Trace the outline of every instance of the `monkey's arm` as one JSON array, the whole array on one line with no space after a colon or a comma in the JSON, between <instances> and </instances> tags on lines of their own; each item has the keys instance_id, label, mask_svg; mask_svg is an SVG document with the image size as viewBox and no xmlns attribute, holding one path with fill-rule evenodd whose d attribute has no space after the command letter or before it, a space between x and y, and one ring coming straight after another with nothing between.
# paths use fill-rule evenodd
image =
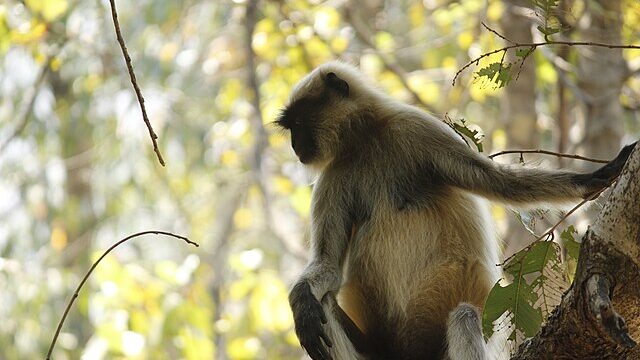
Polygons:
<instances>
[{"instance_id":1,"label":"monkey's arm","mask_svg":"<svg viewBox=\"0 0 640 360\"><path fill-rule=\"evenodd\" d=\"M351 229L349 218L348 206L342 198L344 191L338 184L327 184L328 180L323 175L314 188L312 210L312 257L303 274L290 292L289 300L293 313L296 333L302 345L314 360L331 358L323 342L329 347L333 346L322 325L327 323L327 315L324 311L321 302L325 296L335 296L341 285L342 277L342 267L347 247L348 235Z\"/></svg>"},{"instance_id":2,"label":"monkey's arm","mask_svg":"<svg viewBox=\"0 0 640 360\"><path fill-rule=\"evenodd\" d=\"M620 173L635 144L629 145L623 148L617 157L594 172L581 174L576 172L530 168L519 166L508 166L499 164L473 151L461 142L450 140L448 146L441 146L431 155L432 163L438 175L442 177L445 183L470 191L491 199L504 202L521 204L541 202L559 202L582 198L587 198L610 184ZM437 133L434 138L436 142L444 139L437 139Z\"/></svg>"}]
</instances>

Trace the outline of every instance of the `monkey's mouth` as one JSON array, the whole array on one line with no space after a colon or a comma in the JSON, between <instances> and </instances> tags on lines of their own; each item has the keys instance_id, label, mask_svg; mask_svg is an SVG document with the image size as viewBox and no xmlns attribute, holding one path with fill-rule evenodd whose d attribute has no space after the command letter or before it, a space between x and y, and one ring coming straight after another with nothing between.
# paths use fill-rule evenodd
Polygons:
<instances>
[{"instance_id":1,"label":"monkey's mouth","mask_svg":"<svg viewBox=\"0 0 640 360\"><path fill-rule=\"evenodd\" d=\"M297 154L298 156L299 161L304 164L309 164L311 161L312 163L312 156L311 156L307 154Z\"/></svg>"},{"instance_id":2,"label":"monkey's mouth","mask_svg":"<svg viewBox=\"0 0 640 360\"><path fill-rule=\"evenodd\" d=\"M303 148L301 147L296 147L298 148L294 148L294 152L295 152L300 162L304 164L308 164L312 162L313 161L315 156L315 152L310 149Z\"/></svg>"}]
</instances>

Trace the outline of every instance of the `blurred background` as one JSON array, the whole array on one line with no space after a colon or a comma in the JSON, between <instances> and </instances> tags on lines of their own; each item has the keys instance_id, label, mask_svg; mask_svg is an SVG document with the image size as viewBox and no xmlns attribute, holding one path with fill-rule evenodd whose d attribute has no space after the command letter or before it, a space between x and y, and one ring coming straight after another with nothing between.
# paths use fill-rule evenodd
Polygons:
<instances>
[{"instance_id":1,"label":"blurred background","mask_svg":"<svg viewBox=\"0 0 640 360\"><path fill-rule=\"evenodd\" d=\"M111 244L131 233L151 229L173 231L201 244L197 249L173 238L151 235L128 242L106 258L83 289L63 329L53 354L56 359L302 359L287 301L288 288L306 263L310 194L313 177L297 163L286 136L270 125L295 82L316 66L328 60L341 59L356 64L394 98L417 105L441 117L461 118L484 135L483 150L487 154L506 149L544 149L612 159L623 143L630 143L640 132L640 51L579 47L539 47L506 85L473 72L501 58L500 52L463 72L452 87L453 76L469 60L507 43L483 27L482 22L516 42L544 41L538 26L553 23L552 39L637 44L640 37L640 2L633 0L510 1L492 0L362 0L299 1L295 0L146 0L117 2L120 24L167 167L157 161L117 43L107 0L3 0L0 4L0 346L0 359L43 359L68 299L89 266ZM494 205L493 210L507 255L525 246L557 216L544 212L522 213ZM525 164L583 169L595 166L551 157L523 156ZM568 220L584 228L590 219L588 213ZM521 161L518 154L495 159L509 164ZM554 8L553 17L544 11L547 5ZM510 52L505 59L518 62Z\"/></svg>"}]
</instances>

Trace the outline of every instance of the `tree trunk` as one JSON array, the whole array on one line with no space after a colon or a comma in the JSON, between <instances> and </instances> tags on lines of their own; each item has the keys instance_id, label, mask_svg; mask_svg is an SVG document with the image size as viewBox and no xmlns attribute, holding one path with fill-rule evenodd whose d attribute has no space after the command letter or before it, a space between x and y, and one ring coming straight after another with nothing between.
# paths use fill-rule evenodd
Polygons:
<instances>
[{"instance_id":1,"label":"tree trunk","mask_svg":"<svg viewBox=\"0 0 640 360\"><path fill-rule=\"evenodd\" d=\"M502 97L501 108L503 116L502 120L508 138L507 149L533 149L539 147L540 138L537 123L537 117L535 105L536 93L535 85L536 81L535 66L532 57L522 68L518 79L510 84ZM517 42L526 43L532 42L531 23L529 19L516 10L530 6L530 2L526 0L504 1L505 13L500 22L503 34L507 34L510 39ZM518 251L535 239L513 215L509 213L508 229L504 237L506 245L503 256L507 257ZM512 62L516 60L513 53L509 53L508 61Z\"/></svg>"},{"instance_id":2,"label":"tree trunk","mask_svg":"<svg viewBox=\"0 0 640 360\"><path fill-rule=\"evenodd\" d=\"M640 186L640 150L636 147L610 197L595 222L583 238L575 280L559 306L549 318L547 323L535 337L521 345L518 352L512 359L640 359L640 350L633 339L640 339L640 278L638 274L640 267Z\"/></svg>"},{"instance_id":3,"label":"tree trunk","mask_svg":"<svg viewBox=\"0 0 640 360\"><path fill-rule=\"evenodd\" d=\"M622 108L619 98L626 71L626 64L623 58L621 49L613 49L590 47L583 47L578 50L578 85L587 98L585 102L585 132L578 151L585 156L604 158L613 158L618 150L623 133L622 114ZM581 26L580 32L584 41L603 42L613 44L621 44L621 29L623 23L620 0L598 0L586 3L587 7ZM585 163L585 169L593 170L598 164Z\"/></svg>"}]
</instances>

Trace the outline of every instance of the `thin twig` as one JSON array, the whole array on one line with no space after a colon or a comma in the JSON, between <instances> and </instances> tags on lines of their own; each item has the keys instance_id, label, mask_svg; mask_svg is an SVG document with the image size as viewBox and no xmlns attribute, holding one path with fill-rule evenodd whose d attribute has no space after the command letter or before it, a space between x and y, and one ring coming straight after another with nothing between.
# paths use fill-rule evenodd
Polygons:
<instances>
[{"instance_id":1,"label":"thin twig","mask_svg":"<svg viewBox=\"0 0 640 360\"><path fill-rule=\"evenodd\" d=\"M156 154L159 161L162 166L166 165L158 147L157 140L158 137L154 131L149 120L144 103L144 99L138 85L129 54L128 53L124 40L122 36L116 10L115 0L110 0L111 12L117 39L123 54L130 78L132 84L136 94L138 102L140 106L144 122L147 128L153 144L153 149Z\"/></svg>"},{"instance_id":2,"label":"thin twig","mask_svg":"<svg viewBox=\"0 0 640 360\"><path fill-rule=\"evenodd\" d=\"M15 137L19 136L26 127L31 116L37 95L50 71L50 66L52 61L55 56L53 55L48 55L40 71L34 84L27 94L24 97L23 108L21 109L19 119L14 129L0 144L0 154L4 149Z\"/></svg>"},{"instance_id":3,"label":"thin twig","mask_svg":"<svg viewBox=\"0 0 640 360\"><path fill-rule=\"evenodd\" d=\"M595 199L615 182L616 178L611 183L592 195L585 199L584 199L570 210L563 216L550 228L523 249L513 254L507 258L501 263L496 266L503 266L506 264L514 257L518 254L524 251L528 251L532 246L545 238L549 237L553 238L553 232L571 215L581 207L588 202Z\"/></svg>"},{"instance_id":4,"label":"thin twig","mask_svg":"<svg viewBox=\"0 0 640 360\"><path fill-rule=\"evenodd\" d=\"M78 296L80 291L94 270L98 265L110 252L123 243L131 239L148 234L156 234L170 236L184 241L197 247L200 245L183 236L174 234L169 232L153 230L148 230L130 235L125 238L120 240L105 251L93 264L82 279L69 301L61 319L58 324L57 328L47 353L46 359L50 360L55 345L65 320L73 304Z\"/></svg>"},{"instance_id":5,"label":"thin twig","mask_svg":"<svg viewBox=\"0 0 640 360\"><path fill-rule=\"evenodd\" d=\"M640 45L615 45L596 42L580 41L576 42L570 41L542 41L544 42L521 43L517 43L500 48L483 54L469 61L457 71L452 81L452 85L455 85L456 80L462 72L473 64L477 65L479 61L494 54L516 48L530 47L534 48L553 45L578 46L590 46L607 48L612 49L635 49L640 50Z\"/></svg>"},{"instance_id":6,"label":"thin twig","mask_svg":"<svg viewBox=\"0 0 640 360\"><path fill-rule=\"evenodd\" d=\"M517 43L509 39L505 36L501 34L497 31L493 29L488 26L483 22L481 22L481 25L487 30L495 34L495 35L509 43L514 44L516 44Z\"/></svg>"},{"instance_id":7,"label":"thin twig","mask_svg":"<svg viewBox=\"0 0 640 360\"><path fill-rule=\"evenodd\" d=\"M521 155L527 153L533 153L549 155L566 158L570 158L597 163L608 163L610 160L605 160L590 158L574 154L569 154L537 149L533 150L511 150L501 151L487 156L492 159L496 157L508 154L519 154Z\"/></svg>"}]
</instances>

